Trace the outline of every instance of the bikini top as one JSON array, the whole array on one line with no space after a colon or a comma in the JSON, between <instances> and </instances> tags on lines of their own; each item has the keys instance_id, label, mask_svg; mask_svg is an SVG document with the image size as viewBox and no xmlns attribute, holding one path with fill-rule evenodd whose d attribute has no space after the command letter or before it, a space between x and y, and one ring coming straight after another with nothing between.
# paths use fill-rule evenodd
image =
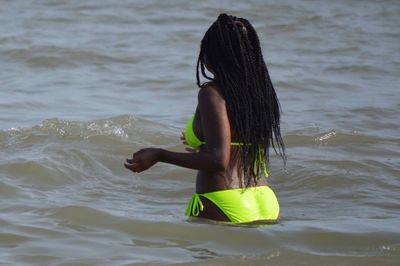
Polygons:
<instances>
[{"instance_id":1,"label":"bikini top","mask_svg":"<svg viewBox=\"0 0 400 266\"><path fill-rule=\"evenodd\" d=\"M195 115L192 115L189 119L186 125L185 134L185 139L188 145L197 150L200 146L205 144L205 142L200 140L196 135L193 129L193 124ZM264 152L261 150L259 150L256 162L255 161L255 166L256 168L257 164L261 164L263 168L265 177L268 177L268 173L265 162L264 161ZM238 142L231 142L231 146L236 146L243 145L242 143Z\"/></svg>"},{"instance_id":2,"label":"bikini top","mask_svg":"<svg viewBox=\"0 0 400 266\"><path fill-rule=\"evenodd\" d=\"M186 126L185 135L185 139L188 145L195 149L198 149L200 146L205 144L205 142L200 140L196 135L194 132L193 128L193 124L195 115L192 115L189 119ZM238 142L237 142L231 142L232 147L233 146L238 146L242 144Z\"/></svg>"}]
</instances>

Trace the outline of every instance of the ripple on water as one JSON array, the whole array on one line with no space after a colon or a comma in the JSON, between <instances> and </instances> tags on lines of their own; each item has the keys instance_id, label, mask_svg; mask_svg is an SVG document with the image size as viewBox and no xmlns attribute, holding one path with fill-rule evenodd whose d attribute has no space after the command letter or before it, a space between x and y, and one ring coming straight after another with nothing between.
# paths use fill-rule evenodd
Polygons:
<instances>
[{"instance_id":1,"label":"ripple on water","mask_svg":"<svg viewBox=\"0 0 400 266\"><path fill-rule=\"evenodd\" d=\"M0 248L15 248L17 247L21 244L27 241L31 240L33 239L19 234L7 233L0 233Z\"/></svg>"},{"instance_id":2,"label":"ripple on water","mask_svg":"<svg viewBox=\"0 0 400 266\"><path fill-rule=\"evenodd\" d=\"M378 1L229 1L73 1L3 1L0 10L0 81L0 243L1 263L12 265L165 265L169 264L194 265L397 265L400 255L399 208L399 136L398 132L399 84L399 6L396 0ZM245 228L187 221L183 214L187 200L193 194L196 172L161 163L145 173L133 174L122 167L123 160L142 147L157 146L183 151L179 137L184 121L195 108L197 89L194 72L200 41L207 28L221 10L251 19L258 32L270 73L283 108L282 120L288 158L285 170L280 159L271 152L269 181L280 201L282 219L279 224L267 227Z\"/></svg>"},{"instance_id":3,"label":"ripple on water","mask_svg":"<svg viewBox=\"0 0 400 266\"><path fill-rule=\"evenodd\" d=\"M116 64L137 64L140 60L135 57L124 55L123 57L110 54L109 51L97 51L78 49L72 49L63 47L49 46L34 46L27 49L13 49L3 52L9 60L24 63L33 68L47 68L51 69L58 68L73 68L82 65L90 66L91 65L107 65L111 63Z\"/></svg>"}]
</instances>

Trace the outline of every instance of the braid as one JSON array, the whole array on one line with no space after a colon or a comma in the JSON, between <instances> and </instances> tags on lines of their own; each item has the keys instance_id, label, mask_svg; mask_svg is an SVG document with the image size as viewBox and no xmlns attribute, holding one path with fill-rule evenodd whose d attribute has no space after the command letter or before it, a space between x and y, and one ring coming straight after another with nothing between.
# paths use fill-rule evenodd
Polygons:
<instances>
[{"instance_id":1,"label":"braid","mask_svg":"<svg viewBox=\"0 0 400 266\"><path fill-rule=\"evenodd\" d=\"M238 169L247 179L247 186L252 180L256 181L260 178L262 165L269 162L269 149L271 145L286 163L284 144L280 130L280 105L263 58L259 39L255 30L248 20L231 16L221 13L218 18L207 31L201 43L196 72L197 84L201 88L200 76L199 71L207 79L217 82L225 99L231 125L237 136L237 141L246 144L238 146L240 157ZM205 57L214 73L214 78L207 76L205 72Z\"/></svg>"}]
</instances>

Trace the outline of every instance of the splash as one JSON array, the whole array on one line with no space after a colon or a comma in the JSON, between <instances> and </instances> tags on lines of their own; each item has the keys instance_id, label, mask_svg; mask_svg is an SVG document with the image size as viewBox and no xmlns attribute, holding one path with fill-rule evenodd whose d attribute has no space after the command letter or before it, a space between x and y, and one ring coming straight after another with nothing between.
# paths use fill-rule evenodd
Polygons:
<instances>
[{"instance_id":1,"label":"splash","mask_svg":"<svg viewBox=\"0 0 400 266\"><path fill-rule=\"evenodd\" d=\"M337 134L335 130L333 130L321 136L316 138L316 141L318 141L322 142L330 139L335 137Z\"/></svg>"}]
</instances>

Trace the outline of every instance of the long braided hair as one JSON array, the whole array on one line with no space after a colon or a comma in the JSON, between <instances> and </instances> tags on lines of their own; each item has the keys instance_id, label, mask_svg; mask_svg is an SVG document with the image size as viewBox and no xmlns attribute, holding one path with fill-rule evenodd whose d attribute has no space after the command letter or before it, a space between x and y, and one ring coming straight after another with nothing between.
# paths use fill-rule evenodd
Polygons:
<instances>
[{"instance_id":1,"label":"long braided hair","mask_svg":"<svg viewBox=\"0 0 400 266\"><path fill-rule=\"evenodd\" d=\"M202 40L196 69L197 86L202 87L200 80L200 73L207 79L217 83L225 100L231 126L236 134L237 141L244 144L238 146L240 158L238 166L238 170L247 178L247 186L252 180L256 182L261 177L263 168L269 161L269 149L271 145L276 153L280 155L286 164L285 148L280 129L280 105L265 63L263 57L258 36L255 30L248 20L224 14L220 14L217 19L206 32ZM205 71L205 65L211 68L214 78L208 76Z\"/></svg>"}]
</instances>

